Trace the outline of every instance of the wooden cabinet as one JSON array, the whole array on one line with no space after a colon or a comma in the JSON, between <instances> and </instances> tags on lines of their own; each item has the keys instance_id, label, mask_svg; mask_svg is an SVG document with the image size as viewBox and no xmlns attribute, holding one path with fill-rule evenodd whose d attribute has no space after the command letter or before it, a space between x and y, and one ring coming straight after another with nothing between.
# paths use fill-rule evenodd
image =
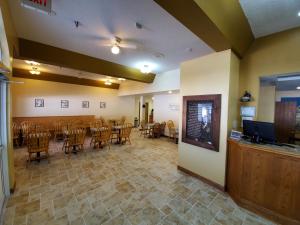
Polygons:
<instances>
[{"instance_id":1,"label":"wooden cabinet","mask_svg":"<svg viewBox=\"0 0 300 225\"><path fill-rule=\"evenodd\" d=\"M226 187L229 194L235 201L243 207L247 208L268 218L283 224L300 224L300 154L275 150L270 147L262 147L258 145L246 144L231 140L228 140L227 170L227 178Z\"/></svg>"}]
</instances>

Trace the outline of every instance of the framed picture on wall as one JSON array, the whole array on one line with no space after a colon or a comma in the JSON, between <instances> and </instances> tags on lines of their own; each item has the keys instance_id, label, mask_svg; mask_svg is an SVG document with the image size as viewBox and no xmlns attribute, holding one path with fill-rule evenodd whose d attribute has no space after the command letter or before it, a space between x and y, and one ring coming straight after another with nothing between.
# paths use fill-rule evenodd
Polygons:
<instances>
[{"instance_id":1,"label":"framed picture on wall","mask_svg":"<svg viewBox=\"0 0 300 225\"><path fill-rule=\"evenodd\" d=\"M82 108L89 108L89 101L82 101Z\"/></svg>"},{"instance_id":2,"label":"framed picture on wall","mask_svg":"<svg viewBox=\"0 0 300 225\"><path fill-rule=\"evenodd\" d=\"M69 100L61 100L61 108L69 108Z\"/></svg>"},{"instance_id":3,"label":"framed picture on wall","mask_svg":"<svg viewBox=\"0 0 300 225\"><path fill-rule=\"evenodd\" d=\"M182 131L182 142L183 142L215 151L219 151L220 122L221 108L221 95L217 94L215 95L209 95L187 96L183 96L183 108Z\"/></svg>"},{"instance_id":4,"label":"framed picture on wall","mask_svg":"<svg viewBox=\"0 0 300 225\"><path fill-rule=\"evenodd\" d=\"M44 99L35 99L35 107L44 107Z\"/></svg>"},{"instance_id":5,"label":"framed picture on wall","mask_svg":"<svg viewBox=\"0 0 300 225\"><path fill-rule=\"evenodd\" d=\"M106 109L106 102L100 102L100 108L104 109L105 107Z\"/></svg>"}]
</instances>

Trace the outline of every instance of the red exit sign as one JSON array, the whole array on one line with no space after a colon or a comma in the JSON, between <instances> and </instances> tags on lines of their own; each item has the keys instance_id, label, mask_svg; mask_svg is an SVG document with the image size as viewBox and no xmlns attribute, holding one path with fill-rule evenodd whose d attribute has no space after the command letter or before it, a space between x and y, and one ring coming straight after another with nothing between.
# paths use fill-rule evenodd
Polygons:
<instances>
[{"instance_id":1,"label":"red exit sign","mask_svg":"<svg viewBox=\"0 0 300 225\"><path fill-rule=\"evenodd\" d=\"M51 13L51 6L52 0L22 0L21 3L23 5L27 7L35 9L45 11L43 12Z\"/></svg>"}]
</instances>

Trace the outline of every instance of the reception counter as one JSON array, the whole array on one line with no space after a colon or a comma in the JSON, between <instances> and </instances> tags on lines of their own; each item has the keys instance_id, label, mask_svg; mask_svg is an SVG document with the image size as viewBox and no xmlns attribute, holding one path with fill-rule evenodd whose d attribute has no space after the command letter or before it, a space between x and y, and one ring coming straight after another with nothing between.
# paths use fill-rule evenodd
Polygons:
<instances>
[{"instance_id":1,"label":"reception counter","mask_svg":"<svg viewBox=\"0 0 300 225\"><path fill-rule=\"evenodd\" d=\"M259 145L244 141L238 141L229 139L228 142L227 169L226 189L231 197L241 206L257 213L276 222L286 225L300 225L300 148L281 147L270 145Z\"/></svg>"}]
</instances>

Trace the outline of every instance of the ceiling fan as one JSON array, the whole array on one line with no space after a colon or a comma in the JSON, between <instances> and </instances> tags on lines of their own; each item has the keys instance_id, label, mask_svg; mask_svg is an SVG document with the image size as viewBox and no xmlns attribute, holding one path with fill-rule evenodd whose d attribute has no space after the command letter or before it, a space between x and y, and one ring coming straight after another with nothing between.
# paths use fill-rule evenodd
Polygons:
<instances>
[{"instance_id":1,"label":"ceiling fan","mask_svg":"<svg viewBox=\"0 0 300 225\"><path fill-rule=\"evenodd\" d=\"M137 49L137 45L136 45L132 43L127 42L123 40L119 37L115 36L112 40L109 41L109 40L101 42L100 41L100 45L104 46L111 47L111 52L114 54L118 54L120 53L120 49L123 48L133 49Z\"/></svg>"}]
</instances>

